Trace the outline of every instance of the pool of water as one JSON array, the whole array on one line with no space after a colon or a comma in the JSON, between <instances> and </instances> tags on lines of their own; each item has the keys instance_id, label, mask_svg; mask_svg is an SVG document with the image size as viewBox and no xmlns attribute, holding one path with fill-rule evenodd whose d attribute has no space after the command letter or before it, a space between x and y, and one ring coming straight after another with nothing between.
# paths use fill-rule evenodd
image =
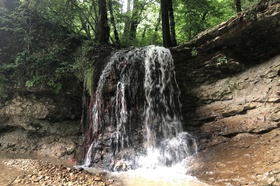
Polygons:
<instances>
[{"instance_id":1,"label":"pool of water","mask_svg":"<svg viewBox=\"0 0 280 186\"><path fill-rule=\"evenodd\" d=\"M135 170L131 170L123 172L114 172L108 174L117 179L117 182L115 182L117 186L153 186L157 185L164 186L210 186L200 181L196 178L186 174L184 169L179 166L176 166L171 168L163 167L159 167L155 169L147 169L142 168ZM36 155L2 154L0 152L0 185L8 185L13 182L16 178L18 176L25 174L25 172L16 169L12 167L9 167L3 164L3 160L12 159L37 159L49 162L50 163L60 165L62 164L69 167L73 166L69 160L65 160L45 157L37 156ZM86 168L87 171L94 173L102 172L102 170L91 168Z\"/></svg>"},{"instance_id":2,"label":"pool of water","mask_svg":"<svg viewBox=\"0 0 280 186\"><path fill-rule=\"evenodd\" d=\"M195 177L186 174L186 169L181 166L182 165L176 165L178 166L170 167L159 167L155 169L144 168L140 168L135 170L131 170L120 172L108 172L110 173L108 174L117 179L122 183L118 186L211 186L207 184L200 181ZM100 172L100 170L93 168L85 168L88 172L96 173Z\"/></svg>"},{"instance_id":3,"label":"pool of water","mask_svg":"<svg viewBox=\"0 0 280 186\"><path fill-rule=\"evenodd\" d=\"M190 176L182 172L176 168L172 168L160 167L161 168L153 169L142 169L132 170L125 172L118 173L114 173L112 174L116 176L122 181L125 186L153 186L157 185L164 186L208 186L208 185L199 181L199 180L192 176Z\"/></svg>"}]
</instances>

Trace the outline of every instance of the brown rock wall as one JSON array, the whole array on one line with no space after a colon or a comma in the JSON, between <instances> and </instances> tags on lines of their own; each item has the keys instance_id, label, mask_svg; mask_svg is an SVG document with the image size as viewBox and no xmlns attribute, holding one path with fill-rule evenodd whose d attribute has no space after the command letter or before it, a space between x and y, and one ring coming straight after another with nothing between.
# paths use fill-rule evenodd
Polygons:
<instances>
[{"instance_id":1,"label":"brown rock wall","mask_svg":"<svg viewBox=\"0 0 280 186\"><path fill-rule=\"evenodd\" d=\"M192 114L186 122L186 127L190 130L194 130L197 137L198 147L199 150L196 161L190 165L190 172L208 183L215 185L279 185L280 181L279 177L280 161L279 155L280 149L279 143L280 139L280 78L280 54L266 62L247 69L247 70L234 76L218 80L215 82L201 85L189 90L188 94L195 96L195 106Z\"/></svg>"},{"instance_id":2,"label":"brown rock wall","mask_svg":"<svg viewBox=\"0 0 280 186\"><path fill-rule=\"evenodd\" d=\"M28 153L45 156L54 157L62 157L73 156L74 151L81 140L82 136L80 120L80 103L76 100L70 97L62 97L66 95L55 95L51 93L33 92L27 92L29 93L11 95L5 102L1 101L0 108L0 149L2 153L9 153L24 154Z\"/></svg>"},{"instance_id":3,"label":"brown rock wall","mask_svg":"<svg viewBox=\"0 0 280 186\"><path fill-rule=\"evenodd\" d=\"M195 113L193 125L201 126L200 131L202 135L211 133L212 136L220 136L226 138L234 136L240 133L248 133L253 134L264 133L279 127L280 126L279 119L280 84L279 80L278 72L280 69L280 56L277 56L266 63L253 67L242 73L233 77L222 79L214 83L205 85L192 90L192 93L198 97L198 106Z\"/></svg>"},{"instance_id":4,"label":"brown rock wall","mask_svg":"<svg viewBox=\"0 0 280 186\"><path fill-rule=\"evenodd\" d=\"M252 11L244 12L211 30L204 32L191 42L183 46L171 49L175 60L178 82L182 92L182 98L185 129L192 132L197 136L198 150L197 159L190 165L190 172L206 182L215 185L279 185L280 181L279 176L280 162L279 155L280 149L279 145L280 137L280 111L279 107L280 99L280 66L279 45L280 33L279 27L273 26L279 19L279 3L275 3L262 12ZM253 16L251 22L247 17ZM193 50L198 54L194 56Z\"/></svg>"},{"instance_id":5,"label":"brown rock wall","mask_svg":"<svg viewBox=\"0 0 280 186\"><path fill-rule=\"evenodd\" d=\"M197 139L199 149L196 160L190 164L190 172L205 182L215 185L279 185L280 181L279 177L280 161L279 157L280 148L279 144L280 138L280 115L279 111L280 95L280 60L279 51L280 31L279 27L280 5L278 1L261 1L270 3L260 11L258 6L242 12L228 21L202 33L189 43L171 49L174 58L178 83L181 90L182 110L184 117L184 126L186 130L194 133Z\"/></svg>"}]
</instances>

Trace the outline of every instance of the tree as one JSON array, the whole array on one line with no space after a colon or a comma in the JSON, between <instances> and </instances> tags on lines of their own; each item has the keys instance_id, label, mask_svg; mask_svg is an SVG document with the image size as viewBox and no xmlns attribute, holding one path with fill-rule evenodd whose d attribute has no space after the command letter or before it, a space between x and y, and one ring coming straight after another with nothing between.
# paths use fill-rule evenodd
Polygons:
<instances>
[{"instance_id":1,"label":"tree","mask_svg":"<svg viewBox=\"0 0 280 186\"><path fill-rule=\"evenodd\" d=\"M163 42L163 46L166 47L171 47L176 45L175 25L174 19L173 10L172 0L161 0L161 6L162 24Z\"/></svg>"},{"instance_id":2,"label":"tree","mask_svg":"<svg viewBox=\"0 0 280 186\"><path fill-rule=\"evenodd\" d=\"M136 42L137 34L137 29L140 23L144 18L143 14L145 10L147 5L149 4L151 0L127 0L127 6L122 16L124 21L123 38L124 42L125 42L130 45L132 44L131 42L135 43ZM132 1L132 5L131 3Z\"/></svg>"},{"instance_id":3,"label":"tree","mask_svg":"<svg viewBox=\"0 0 280 186\"><path fill-rule=\"evenodd\" d=\"M130 40L132 40L132 41L136 39L136 34L137 28L141 20L141 16L146 5L146 2L144 1L134 0L133 3L133 8L131 20L130 22L129 35Z\"/></svg>"},{"instance_id":4,"label":"tree","mask_svg":"<svg viewBox=\"0 0 280 186\"><path fill-rule=\"evenodd\" d=\"M98 0L99 10L98 24L97 29L97 34L96 36L99 42L102 43L108 43L109 39L109 33L110 35L108 23L107 10L106 0Z\"/></svg>"},{"instance_id":5,"label":"tree","mask_svg":"<svg viewBox=\"0 0 280 186\"><path fill-rule=\"evenodd\" d=\"M235 0L181 0L173 1L174 5L174 13L175 11L174 17L176 24L176 35L177 43L181 44L186 42L190 40L194 37L199 33L220 23L228 19L236 14L235 5Z\"/></svg>"},{"instance_id":6,"label":"tree","mask_svg":"<svg viewBox=\"0 0 280 186\"><path fill-rule=\"evenodd\" d=\"M129 34L130 20L131 14L130 16L131 12L131 0L127 0L125 9L123 13L124 13L123 16L124 22L125 24L123 32L123 35L127 35Z\"/></svg>"},{"instance_id":7,"label":"tree","mask_svg":"<svg viewBox=\"0 0 280 186\"><path fill-rule=\"evenodd\" d=\"M115 42L113 41L117 47L118 49L121 45L118 32L115 21L112 5L112 0L108 0L108 7L110 14L110 21L113 27L114 32Z\"/></svg>"},{"instance_id":8,"label":"tree","mask_svg":"<svg viewBox=\"0 0 280 186\"><path fill-rule=\"evenodd\" d=\"M241 0L235 0L236 11L237 13L241 12Z\"/></svg>"},{"instance_id":9,"label":"tree","mask_svg":"<svg viewBox=\"0 0 280 186\"><path fill-rule=\"evenodd\" d=\"M176 38L175 27L174 15L173 10L173 5L172 0L169 0L168 8L169 18L170 24L171 38L171 42L172 46L176 46L177 44Z\"/></svg>"},{"instance_id":10,"label":"tree","mask_svg":"<svg viewBox=\"0 0 280 186\"><path fill-rule=\"evenodd\" d=\"M111 43L118 47L122 44L125 46L135 45L133 46L141 46L151 44L163 45L168 47L177 45L177 42L181 44L191 39L200 32L212 27L227 19L236 13L236 1L242 2L241 7L243 9L250 7L259 0L183 0L90 0L6 0L0 0L0 6L7 6L13 2L17 2L39 12L40 16L59 24L67 27L82 35L92 38L101 43Z\"/></svg>"},{"instance_id":11,"label":"tree","mask_svg":"<svg viewBox=\"0 0 280 186\"><path fill-rule=\"evenodd\" d=\"M162 23L162 29L163 41L163 45L164 47L168 47L172 46L171 41L170 28L169 24L168 7L168 0L161 0L161 7Z\"/></svg>"}]
</instances>

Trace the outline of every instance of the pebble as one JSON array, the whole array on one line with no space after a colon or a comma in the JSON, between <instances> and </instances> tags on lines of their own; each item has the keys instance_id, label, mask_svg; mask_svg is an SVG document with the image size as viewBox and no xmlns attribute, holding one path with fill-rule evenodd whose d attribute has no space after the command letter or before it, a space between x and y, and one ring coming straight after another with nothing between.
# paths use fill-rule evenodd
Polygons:
<instances>
[{"instance_id":1,"label":"pebble","mask_svg":"<svg viewBox=\"0 0 280 186\"><path fill-rule=\"evenodd\" d=\"M70 167L66 167L62 165L55 165L39 160L14 159L13 159L2 161L5 165L9 166L26 171L26 174L22 176L16 178L12 184L17 185L25 186L30 185L45 185L68 186L81 185L87 186L91 185L104 186L110 186L115 181L111 178L108 178L107 174L103 173L93 174L83 170L78 170Z\"/></svg>"}]
</instances>

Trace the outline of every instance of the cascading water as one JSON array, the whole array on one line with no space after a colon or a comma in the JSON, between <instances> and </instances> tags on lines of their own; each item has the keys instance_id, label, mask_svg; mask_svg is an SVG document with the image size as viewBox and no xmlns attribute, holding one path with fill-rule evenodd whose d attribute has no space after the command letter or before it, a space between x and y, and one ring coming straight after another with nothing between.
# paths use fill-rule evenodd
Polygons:
<instances>
[{"instance_id":1,"label":"cascading water","mask_svg":"<svg viewBox=\"0 0 280 186\"><path fill-rule=\"evenodd\" d=\"M173 60L170 51L162 47L150 46L140 48L136 48L128 50L120 50L113 55L101 74L99 81L90 110L90 126L86 140L88 144L84 162L84 166L94 166L102 168L116 170L116 168L124 169L142 167L154 168L158 166L170 166L179 162L196 151L195 141L187 132L183 132L181 121L180 103L179 100L180 92L175 77Z\"/></svg>"}]
</instances>

